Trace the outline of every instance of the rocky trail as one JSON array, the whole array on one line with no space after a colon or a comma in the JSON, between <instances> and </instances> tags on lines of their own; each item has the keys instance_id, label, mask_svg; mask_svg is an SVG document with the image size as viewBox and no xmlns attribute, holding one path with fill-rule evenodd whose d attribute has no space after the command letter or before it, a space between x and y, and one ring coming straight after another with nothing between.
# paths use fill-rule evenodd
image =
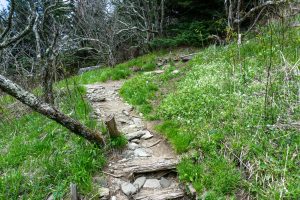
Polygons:
<instances>
[{"instance_id":1,"label":"rocky trail","mask_svg":"<svg viewBox=\"0 0 300 200\"><path fill-rule=\"evenodd\" d=\"M104 170L106 187L102 188L101 199L122 200L156 200L179 199L186 199L184 191L179 184L175 170L179 160L178 156L174 153L171 147L163 137L155 133L153 129L153 123L144 121L141 116L136 113L131 106L122 100L118 92L124 81L111 81L109 82L90 85L86 85L87 89L87 96L93 107L95 116L99 121L103 121L108 116L113 114L117 125L118 130L124 134L128 141L127 146L122 150L114 150L109 157L107 166Z\"/></svg>"}]
</instances>

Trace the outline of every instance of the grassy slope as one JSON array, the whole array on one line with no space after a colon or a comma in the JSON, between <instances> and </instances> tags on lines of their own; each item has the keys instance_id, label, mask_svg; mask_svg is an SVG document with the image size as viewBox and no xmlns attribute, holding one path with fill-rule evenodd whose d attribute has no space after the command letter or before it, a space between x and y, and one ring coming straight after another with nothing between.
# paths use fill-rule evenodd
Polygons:
<instances>
[{"instance_id":1,"label":"grassy slope","mask_svg":"<svg viewBox=\"0 0 300 200\"><path fill-rule=\"evenodd\" d=\"M44 199L49 194L53 193L56 198L60 199L68 193L70 182L77 183L81 192L89 196L93 195L92 180L93 173L100 173L102 168L105 163L105 152L95 147L88 142L72 134L67 130L57 124L38 114L34 113L30 113L18 119L0 122L0 199ZM91 108L82 97L85 95L85 89L80 85L106 81L110 79L116 80L128 77L131 73L130 67L135 66L140 66L144 71L151 70L155 67L156 54L149 54L119 65L112 69L106 68L88 72L80 76L75 76L60 82L56 84L56 90L62 93L59 106L64 112L81 121L85 124L94 129L102 129L90 116ZM6 96L0 99L1 106L4 110L7 116L9 116L9 110L4 109L15 100L10 97ZM118 147L124 143L123 138L112 141L112 147ZM38 93L40 89L36 89L33 93Z\"/></svg>"},{"instance_id":2,"label":"grassy slope","mask_svg":"<svg viewBox=\"0 0 300 200\"><path fill-rule=\"evenodd\" d=\"M219 47L212 46L200 52L198 56L189 63L184 76L180 75L181 81L175 85L177 89L166 96L160 97L161 101L160 106L151 106L151 102L155 100L155 92L160 94L160 89L168 86L170 78L164 84L162 76L142 75L128 81L121 90L122 96L129 102L133 104L148 117L154 116L166 120L158 128L172 143L176 151L180 153L190 151L178 167L179 176L182 181L187 183L192 182L199 195L206 199L225 199L248 195L261 199L296 199L300 197L299 159L299 146L300 142L299 129L290 125L295 122L299 122L300 117L299 94L299 62L300 30L296 28L282 27L275 23L263 29L261 33L247 40L239 47L235 44ZM268 67L270 72L268 77Z\"/></svg>"}]
</instances>

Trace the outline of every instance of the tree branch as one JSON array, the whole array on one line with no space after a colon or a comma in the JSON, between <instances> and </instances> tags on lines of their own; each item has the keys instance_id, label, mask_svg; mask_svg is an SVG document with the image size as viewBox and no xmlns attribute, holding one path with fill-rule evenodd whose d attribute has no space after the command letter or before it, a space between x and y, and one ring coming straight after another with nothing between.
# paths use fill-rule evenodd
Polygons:
<instances>
[{"instance_id":1,"label":"tree branch","mask_svg":"<svg viewBox=\"0 0 300 200\"><path fill-rule=\"evenodd\" d=\"M249 16L265 7L277 5L283 4L289 2L286 0L281 0L279 1L268 1L264 3L249 10L244 16L239 19L235 19L233 22L236 24L239 24L246 20Z\"/></svg>"},{"instance_id":2,"label":"tree branch","mask_svg":"<svg viewBox=\"0 0 300 200\"><path fill-rule=\"evenodd\" d=\"M15 7L15 0L11 0L11 5L8 18L8 23L6 28L2 34L1 33L0 40L1 40L5 39L4 38L10 30L12 25L12 19Z\"/></svg>"},{"instance_id":3,"label":"tree branch","mask_svg":"<svg viewBox=\"0 0 300 200\"><path fill-rule=\"evenodd\" d=\"M32 15L30 18L29 23L25 29L18 34L12 37L7 39L8 40L4 40L1 44L0 42L0 50L1 50L7 47L21 39L27 35L31 30L34 24L36 16L36 14L34 11Z\"/></svg>"}]
</instances>

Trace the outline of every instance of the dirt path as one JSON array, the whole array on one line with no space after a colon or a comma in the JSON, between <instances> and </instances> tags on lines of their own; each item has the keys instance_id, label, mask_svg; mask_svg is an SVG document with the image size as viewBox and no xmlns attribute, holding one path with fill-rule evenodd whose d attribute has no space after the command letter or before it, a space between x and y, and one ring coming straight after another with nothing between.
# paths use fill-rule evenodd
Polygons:
<instances>
[{"instance_id":1,"label":"dirt path","mask_svg":"<svg viewBox=\"0 0 300 200\"><path fill-rule=\"evenodd\" d=\"M132 106L124 102L119 95L118 90L122 87L123 81L109 81L111 82L87 85L87 98L91 101L95 116L100 121L110 114L114 114L117 124L119 130L124 133L128 141L127 147L121 151L115 151L110 155L107 167L104 171L106 175L107 189L103 192L107 194L101 199L122 200L134 199L137 200L156 200L179 199L185 199L184 192L179 185L175 171L176 165L178 162L178 158L164 138L154 132L152 128L154 124L145 122L142 118L134 112Z\"/></svg>"}]
</instances>

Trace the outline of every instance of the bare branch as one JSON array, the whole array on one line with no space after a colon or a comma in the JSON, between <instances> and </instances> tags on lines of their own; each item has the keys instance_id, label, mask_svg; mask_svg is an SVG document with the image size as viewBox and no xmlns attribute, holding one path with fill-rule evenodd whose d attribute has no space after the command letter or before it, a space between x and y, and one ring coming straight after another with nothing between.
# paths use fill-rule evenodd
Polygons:
<instances>
[{"instance_id":1,"label":"bare branch","mask_svg":"<svg viewBox=\"0 0 300 200\"><path fill-rule=\"evenodd\" d=\"M249 11L242 17L240 19L236 19L233 21L235 24L239 24L246 20L249 17L254 13L266 7L271 6L283 4L288 3L288 1L286 0L282 0L278 1L268 1L260 5L253 8Z\"/></svg>"},{"instance_id":2,"label":"bare branch","mask_svg":"<svg viewBox=\"0 0 300 200\"><path fill-rule=\"evenodd\" d=\"M5 39L4 38L10 30L12 26L12 19L15 8L15 0L11 0L11 5L8 18L7 26L3 33L1 34L0 39L1 40Z\"/></svg>"},{"instance_id":3,"label":"bare branch","mask_svg":"<svg viewBox=\"0 0 300 200\"><path fill-rule=\"evenodd\" d=\"M25 29L16 35L3 41L4 42L0 43L0 50L1 50L7 47L16 42L24 37L29 33L30 33L31 30L34 24L36 16L36 15L35 11L30 18L29 23Z\"/></svg>"}]
</instances>

